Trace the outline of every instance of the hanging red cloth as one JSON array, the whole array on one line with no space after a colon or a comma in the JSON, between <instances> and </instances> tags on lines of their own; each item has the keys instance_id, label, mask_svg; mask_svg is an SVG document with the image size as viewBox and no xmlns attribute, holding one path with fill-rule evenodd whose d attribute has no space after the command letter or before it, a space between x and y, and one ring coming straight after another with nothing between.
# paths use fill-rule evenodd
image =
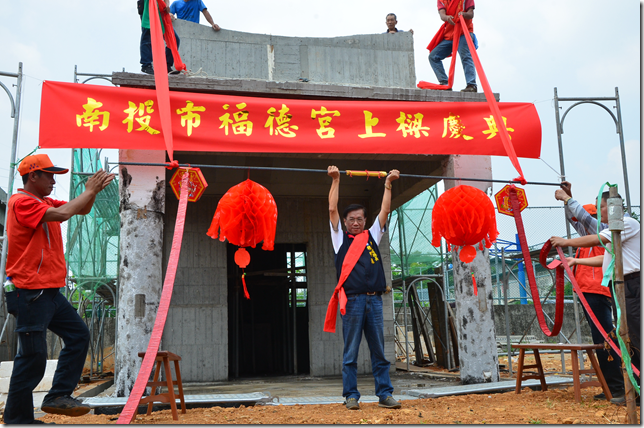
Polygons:
<instances>
[{"instance_id":1,"label":"hanging red cloth","mask_svg":"<svg viewBox=\"0 0 644 428\"><path fill-rule=\"evenodd\" d=\"M348 277L362 254L365 250L369 237L369 231L367 229L354 237L353 241L349 247L343 261L340 277L329 303L326 314L323 331L333 333L336 331L337 308L339 302L341 315L345 315L347 299L343 286L343 284Z\"/></svg>"},{"instance_id":2,"label":"hanging red cloth","mask_svg":"<svg viewBox=\"0 0 644 428\"><path fill-rule=\"evenodd\" d=\"M454 26L452 52L453 53L446 58L452 57L452 59L448 75L448 84L444 85L423 81L418 82L417 87L421 89L444 90L451 89L453 85L456 55L458 48L461 32L460 26L458 24ZM440 43L445 39L445 35L448 25L452 25L447 22L444 22L427 47L430 52ZM450 2L446 8L446 14L452 16L456 17L458 12L462 11L463 7L463 0L455 0Z\"/></svg>"},{"instance_id":3,"label":"hanging red cloth","mask_svg":"<svg viewBox=\"0 0 644 428\"><path fill-rule=\"evenodd\" d=\"M164 140L170 161L173 161L173 136L171 122L171 115L168 76L166 72L167 66L165 56L165 49L163 31L159 18L159 9L164 20L165 40L173 55L176 70L185 70L186 66L182 62L178 52L170 15L165 11L167 6L163 0L149 0L148 9L150 25L151 40L154 74L158 107L161 118L161 127Z\"/></svg>"}]
</instances>

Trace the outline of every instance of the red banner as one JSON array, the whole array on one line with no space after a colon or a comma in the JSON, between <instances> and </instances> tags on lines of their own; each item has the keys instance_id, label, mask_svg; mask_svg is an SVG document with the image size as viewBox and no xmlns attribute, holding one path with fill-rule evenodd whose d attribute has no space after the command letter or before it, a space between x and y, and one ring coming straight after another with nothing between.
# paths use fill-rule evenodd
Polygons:
<instances>
[{"instance_id":1,"label":"red banner","mask_svg":"<svg viewBox=\"0 0 644 428\"><path fill-rule=\"evenodd\" d=\"M264 98L170 91L171 118L175 151L308 153L455 154L506 156L499 130L487 104L482 102L343 101ZM43 84L40 125L40 148L104 148L165 150L155 90L100 86L47 81ZM530 103L499 103L499 108L518 157L539 158L541 146L541 125L535 106Z\"/></svg>"}]
</instances>

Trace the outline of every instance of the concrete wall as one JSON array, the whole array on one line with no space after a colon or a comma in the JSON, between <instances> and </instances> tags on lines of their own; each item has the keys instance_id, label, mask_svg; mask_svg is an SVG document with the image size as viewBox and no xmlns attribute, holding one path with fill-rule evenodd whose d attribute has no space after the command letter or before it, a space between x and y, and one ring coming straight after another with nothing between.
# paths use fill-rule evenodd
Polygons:
<instances>
[{"instance_id":1,"label":"concrete wall","mask_svg":"<svg viewBox=\"0 0 644 428\"><path fill-rule=\"evenodd\" d=\"M331 38L312 38L288 37L237 32L228 30L213 31L211 27L177 19L174 26L180 38L179 52L188 69L194 72L201 68L210 77L222 77L279 81L296 81L300 78L305 78L312 82L317 82L409 88L414 88L416 84L415 66L413 51L413 37L411 33L356 35Z\"/></svg>"},{"instance_id":2,"label":"concrete wall","mask_svg":"<svg viewBox=\"0 0 644 428\"><path fill-rule=\"evenodd\" d=\"M226 244L205 235L217 206L218 198L206 196L197 203L188 204L181 251L170 308L162 341L161 348L176 353L182 357L181 368L182 380L186 382L201 382L228 379L228 323L226 267ZM175 225L178 201L169 187L167 191L164 242L164 272L169 257Z\"/></svg>"}]
</instances>

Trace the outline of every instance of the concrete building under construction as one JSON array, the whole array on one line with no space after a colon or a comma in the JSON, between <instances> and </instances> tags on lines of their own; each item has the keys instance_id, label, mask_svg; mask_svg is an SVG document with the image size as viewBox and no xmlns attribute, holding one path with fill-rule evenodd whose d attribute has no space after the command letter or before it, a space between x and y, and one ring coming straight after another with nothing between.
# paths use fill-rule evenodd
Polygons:
<instances>
[{"instance_id":1,"label":"concrete building under construction","mask_svg":"<svg viewBox=\"0 0 644 428\"><path fill-rule=\"evenodd\" d=\"M249 376L309 373L313 376L340 375L342 366L343 335L322 332L328 301L337 282L329 229L327 197L331 180L326 174L291 171L212 169L201 169L209 185L201 200L188 206L181 256L171 304L160 347L182 356L181 372L184 382L210 382ZM213 29L177 19L174 26L181 39L180 53L189 70L200 71L200 76L169 76L170 91L293 99L448 102L485 102L484 94L424 90L416 89L413 37L410 33L363 35L329 38L281 37ZM134 382L141 359L136 355L147 347L157 309L174 230L178 201L167 184L173 172L162 167L120 166L121 233L121 267L119 291L116 378L118 395L127 394ZM489 156L302 153L174 152L178 163L292 168L325 170L329 164L344 169L387 171L395 168L407 174L492 178ZM269 189L276 201L279 210L274 252L250 249L251 263L245 270L251 300L245 300L241 286L241 272L232 259L236 247L205 235L220 199L228 189L249 177ZM383 192L382 181L341 177L339 209L353 202L367 206L369 223L376 218ZM435 184L436 179L405 177L393 186L392 210ZM395 369L393 299L383 296L385 324L385 352ZM114 72L111 80L117 86L154 89L154 77L136 73ZM120 162L167 163L164 151L120 150ZM371 372L368 348L362 341L358 373ZM387 234L380 245L387 277L391 281ZM470 341L490 332L486 331L470 334ZM496 362L496 345L489 361ZM486 190L490 184L480 183L476 187ZM480 373L497 370L481 367ZM485 279L478 286L485 287Z\"/></svg>"}]
</instances>

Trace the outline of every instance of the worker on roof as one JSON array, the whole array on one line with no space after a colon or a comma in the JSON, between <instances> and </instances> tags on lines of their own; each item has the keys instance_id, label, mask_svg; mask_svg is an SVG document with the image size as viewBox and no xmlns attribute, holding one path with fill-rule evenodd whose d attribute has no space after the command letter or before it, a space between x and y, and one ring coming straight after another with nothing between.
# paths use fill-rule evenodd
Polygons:
<instances>
[{"instance_id":1,"label":"worker on roof","mask_svg":"<svg viewBox=\"0 0 644 428\"><path fill-rule=\"evenodd\" d=\"M170 6L170 13L180 19L190 21L199 24L200 18L199 12L203 13L204 16L208 22L215 31L219 31L220 27L215 23L202 0L175 0Z\"/></svg>"}]
</instances>

